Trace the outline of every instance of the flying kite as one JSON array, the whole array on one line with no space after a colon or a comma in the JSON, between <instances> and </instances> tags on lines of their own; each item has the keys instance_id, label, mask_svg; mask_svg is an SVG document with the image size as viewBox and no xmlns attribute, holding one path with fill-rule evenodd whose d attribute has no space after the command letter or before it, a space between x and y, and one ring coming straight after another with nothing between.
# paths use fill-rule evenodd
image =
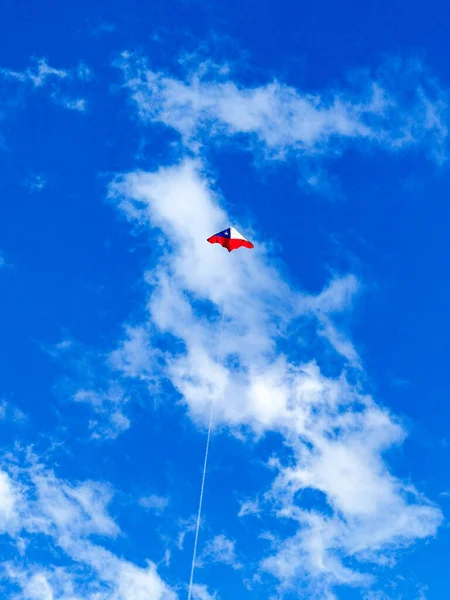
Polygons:
<instances>
[{"instance_id":1,"label":"flying kite","mask_svg":"<svg viewBox=\"0 0 450 600\"><path fill-rule=\"evenodd\" d=\"M251 249L255 246L249 241L239 232L233 227L228 228L208 238L207 241L212 244L217 243L221 245L225 248L230 252L241 247L245 247Z\"/></svg>"},{"instance_id":2,"label":"flying kite","mask_svg":"<svg viewBox=\"0 0 450 600\"><path fill-rule=\"evenodd\" d=\"M188 596L187 600L191 600L194 584L194 574L201 517L206 474L212 426L214 401L211 400L208 430L205 452L201 486L199 503L195 533L193 553L190 578L188 590ZM207 241L212 244L217 243L228 250L230 252L241 247L245 247L251 249L255 246L233 227L230 227L208 238ZM218 348L216 362L220 362L220 342L222 335L225 307L223 304Z\"/></svg>"}]
</instances>

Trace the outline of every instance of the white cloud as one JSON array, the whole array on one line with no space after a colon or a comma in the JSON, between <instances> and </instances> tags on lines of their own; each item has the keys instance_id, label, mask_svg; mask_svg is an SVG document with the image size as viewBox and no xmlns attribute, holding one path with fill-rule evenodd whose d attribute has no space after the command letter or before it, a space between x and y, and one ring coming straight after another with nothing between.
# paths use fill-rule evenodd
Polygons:
<instances>
[{"instance_id":1,"label":"white cloud","mask_svg":"<svg viewBox=\"0 0 450 600\"><path fill-rule=\"evenodd\" d=\"M271 465L278 473L265 499L271 502L278 518L290 521L298 530L293 536L276 542L273 552L261 564L262 572L272 573L283 587L306 585L311 597L332 598L334 584L368 585L372 579L357 567L380 561L384 553L434 534L442 519L440 511L390 473L382 453L403 441L405 432L395 418L362 391L361 365L353 345L339 329L335 319L350 308L359 282L352 276L334 278L319 295L309 295L291 285L280 275L264 243L248 228L235 224L257 243L254 251L225 252L222 247L206 245L206 237L229 224L229 218L220 206L220 199L200 162L187 160L173 167L163 168L154 173L132 172L113 183L110 197L131 223L160 230L160 257L146 277L149 287L148 320L138 327L139 336L127 333L115 364L128 376L146 379L153 363L152 349L155 336L166 336L166 353L158 358L158 376L169 378L180 394L192 419L206 425L212 396L215 400L215 424L229 427L243 439L249 429L259 437L271 431L280 433L293 454L288 465L275 458ZM318 351L314 361L306 343L298 347L300 323L317 323L316 340L324 336L334 353L333 366L341 364L340 376L326 376L329 359ZM306 489L322 495L324 508L303 508L301 495ZM222 359L219 363L211 349L218 337L221 307L225 301L225 321L221 343ZM129 351L122 353L132 339Z\"/></svg>"},{"instance_id":2,"label":"white cloud","mask_svg":"<svg viewBox=\"0 0 450 600\"><path fill-rule=\"evenodd\" d=\"M82 63L77 67L69 69L63 69L50 66L45 58L34 59L34 64L21 71L16 71L6 68L0 68L0 74L4 79L32 87L30 88L48 90L50 98L57 104L67 109L82 112L87 109L87 101L82 98L74 98L69 94L64 93L64 89L75 82L88 82L92 77L92 72L87 66Z\"/></svg>"},{"instance_id":3,"label":"white cloud","mask_svg":"<svg viewBox=\"0 0 450 600\"><path fill-rule=\"evenodd\" d=\"M144 59L125 52L116 64L123 70L124 83L135 103L140 116L144 121L159 122L179 132L184 142L193 149L200 147L204 134L208 144L215 139L244 135L248 144L261 147L267 157L280 159L292 153L298 157L315 156L325 153L340 153L346 143L358 141L396 151L402 148L423 144L436 160L443 161L447 154L446 148L447 128L444 115L446 104L444 94L427 75L424 68L417 62L404 63L393 59L371 78L362 73L341 90L328 90L323 93L307 93L276 80L254 87L236 83L230 79L229 71L218 68L199 68L197 72L189 72L185 79L178 79L167 73L152 71ZM318 185L314 178L312 185Z\"/></svg>"},{"instance_id":4,"label":"white cloud","mask_svg":"<svg viewBox=\"0 0 450 600\"><path fill-rule=\"evenodd\" d=\"M119 533L119 529L113 520L107 515L106 507L112 496L111 490L106 486L93 482L87 482L74 485L57 479L54 473L45 469L39 464L35 464L22 473L24 485L36 491L36 501L32 505L26 504L20 506L22 527L31 531L37 530L52 536L59 540L63 540L83 538L95 534L115 537Z\"/></svg>"},{"instance_id":5,"label":"white cloud","mask_svg":"<svg viewBox=\"0 0 450 600\"><path fill-rule=\"evenodd\" d=\"M17 507L21 498L21 492L19 487L15 485L13 481L6 472L0 471L0 531L3 533L14 531L18 525L18 514Z\"/></svg>"},{"instance_id":6,"label":"white cloud","mask_svg":"<svg viewBox=\"0 0 450 600\"><path fill-rule=\"evenodd\" d=\"M168 498L162 496L154 495L142 497L139 500L139 504L144 508L149 510L153 510L157 515L161 514L167 507L169 503Z\"/></svg>"},{"instance_id":7,"label":"white cloud","mask_svg":"<svg viewBox=\"0 0 450 600\"><path fill-rule=\"evenodd\" d=\"M190 519L186 520L181 519L179 522L179 531L177 541L177 547L180 551L184 549L184 544L187 533L193 533L196 528L196 519L193 515Z\"/></svg>"},{"instance_id":8,"label":"white cloud","mask_svg":"<svg viewBox=\"0 0 450 600\"><path fill-rule=\"evenodd\" d=\"M94 351L79 343L66 332L57 344L40 344L41 349L64 367L66 373L54 388L60 397L69 398L78 405L88 405L93 411L88 426L91 438L99 441L114 439L129 429L131 423L128 414L129 403L133 395L133 387L130 383L130 379L137 375L137 371L127 372L127 365L137 360L139 348L135 337L123 341L120 348L106 354ZM136 363L142 370L141 377L149 385L154 375L149 372L148 377L144 377L144 363ZM128 335L135 336L135 332L130 328L125 328Z\"/></svg>"},{"instance_id":9,"label":"white cloud","mask_svg":"<svg viewBox=\"0 0 450 600\"><path fill-rule=\"evenodd\" d=\"M72 483L58 479L55 474L31 457L31 463L21 467L17 455L12 462L5 462L0 473L0 525L22 550L14 562L4 565L2 578L15 583L22 589L15 600L82 600L176 600L176 595L159 577L155 564L149 561L144 569L116 555L90 540L93 536L106 536L112 539L121 532L106 510L113 493L108 486L92 481ZM19 544L22 539L32 540L37 535L41 552L46 548L53 553L61 550L68 565L63 568L37 564L27 555L26 544Z\"/></svg>"},{"instance_id":10,"label":"white cloud","mask_svg":"<svg viewBox=\"0 0 450 600\"><path fill-rule=\"evenodd\" d=\"M97 25L90 25L89 28L91 35L97 37L106 34L116 33L119 30L115 24L105 22L101 22Z\"/></svg>"},{"instance_id":11,"label":"white cloud","mask_svg":"<svg viewBox=\"0 0 450 600\"><path fill-rule=\"evenodd\" d=\"M258 501L248 500L242 502L238 513L238 517L242 517L250 515L257 516L261 513L261 508Z\"/></svg>"},{"instance_id":12,"label":"white cloud","mask_svg":"<svg viewBox=\"0 0 450 600\"><path fill-rule=\"evenodd\" d=\"M46 187L47 183L46 179L42 174L37 174L32 176L25 182L25 186L26 186L30 193L35 193L40 192Z\"/></svg>"},{"instance_id":13,"label":"white cloud","mask_svg":"<svg viewBox=\"0 0 450 600\"><path fill-rule=\"evenodd\" d=\"M11 400L7 400L0 397L0 420L3 420L17 424L23 423L26 419L26 416L22 410L16 406L14 404Z\"/></svg>"},{"instance_id":14,"label":"white cloud","mask_svg":"<svg viewBox=\"0 0 450 600\"><path fill-rule=\"evenodd\" d=\"M48 83L51 80L60 80L69 77L69 72L64 69L57 69L48 65L47 60L42 58L35 61L35 65L31 67L27 67L24 71L15 71L5 68L0 69L0 73L6 78L16 80L22 82L29 82L35 87L41 87Z\"/></svg>"},{"instance_id":15,"label":"white cloud","mask_svg":"<svg viewBox=\"0 0 450 600\"><path fill-rule=\"evenodd\" d=\"M3 251L0 250L0 269L5 268L13 268L11 267L15 266L8 262Z\"/></svg>"},{"instance_id":16,"label":"white cloud","mask_svg":"<svg viewBox=\"0 0 450 600\"><path fill-rule=\"evenodd\" d=\"M53 600L54 596L52 587L48 581L47 577L43 573L39 573L32 576L27 582L24 589L23 594L25 598L29 598L31 600Z\"/></svg>"},{"instance_id":17,"label":"white cloud","mask_svg":"<svg viewBox=\"0 0 450 600\"><path fill-rule=\"evenodd\" d=\"M57 343L54 347L56 352L63 352L67 350L72 347L73 343L74 342L70 339L62 339L61 341Z\"/></svg>"},{"instance_id":18,"label":"white cloud","mask_svg":"<svg viewBox=\"0 0 450 600\"><path fill-rule=\"evenodd\" d=\"M124 408L130 399L120 384L111 380L106 390L99 388L78 389L73 396L73 400L77 402L90 404L100 419L94 419L90 422L93 438L100 439L113 439L125 431L130 427L130 421L124 412Z\"/></svg>"},{"instance_id":19,"label":"white cloud","mask_svg":"<svg viewBox=\"0 0 450 600\"><path fill-rule=\"evenodd\" d=\"M158 369L163 360L163 353L154 346L145 327L137 326L125 326L123 339L117 347L106 353L97 352L76 341L66 332L61 340L55 344L39 344L42 350L60 363L66 371L65 376L61 378L55 388L60 397L69 398L79 405L88 405L92 410L93 414L88 424L91 437L97 440L110 440L115 439L130 428L131 422L129 417L131 400L137 401L143 389L135 385L135 378L144 383L146 388L158 393L160 381Z\"/></svg>"},{"instance_id":20,"label":"white cloud","mask_svg":"<svg viewBox=\"0 0 450 600\"><path fill-rule=\"evenodd\" d=\"M354 275L349 275L345 277L334 278L329 284L319 295L309 300L311 310L316 316L320 325L318 334L326 338L336 351L343 356L355 367L361 367L359 356L357 352L350 340L337 328L330 316L337 313L342 313L350 308L359 289L359 283Z\"/></svg>"},{"instance_id":21,"label":"white cloud","mask_svg":"<svg viewBox=\"0 0 450 600\"><path fill-rule=\"evenodd\" d=\"M364 596L364 600L391 600L389 596L383 592L379 591L371 591L366 595Z\"/></svg>"},{"instance_id":22,"label":"white cloud","mask_svg":"<svg viewBox=\"0 0 450 600\"><path fill-rule=\"evenodd\" d=\"M217 595L215 592L212 596L207 590L206 586L194 584L192 588L192 594L193 600L219 600Z\"/></svg>"},{"instance_id":23,"label":"white cloud","mask_svg":"<svg viewBox=\"0 0 450 600\"><path fill-rule=\"evenodd\" d=\"M235 541L228 538L224 534L219 534L213 538L206 544L199 561L200 565L204 561L211 561L215 563L222 563L231 566L235 569L238 569L242 567L237 558L235 548Z\"/></svg>"},{"instance_id":24,"label":"white cloud","mask_svg":"<svg viewBox=\"0 0 450 600\"><path fill-rule=\"evenodd\" d=\"M161 356L161 352L156 348L151 346L149 334L145 327L139 326L125 326L125 337L120 347L110 353L108 359L112 367L117 370L122 372L126 377L135 378L139 378L149 383L153 381L156 383L154 372L158 360Z\"/></svg>"},{"instance_id":25,"label":"white cloud","mask_svg":"<svg viewBox=\"0 0 450 600\"><path fill-rule=\"evenodd\" d=\"M80 98L76 98L60 97L56 96L55 99L58 103L62 105L66 108L70 110L78 111L79 112L83 112L87 110L87 100Z\"/></svg>"},{"instance_id":26,"label":"white cloud","mask_svg":"<svg viewBox=\"0 0 450 600\"><path fill-rule=\"evenodd\" d=\"M76 70L78 79L86 81L90 81L93 77L93 71L86 64L82 63L80 63L77 68Z\"/></svg>"}]
</instances>

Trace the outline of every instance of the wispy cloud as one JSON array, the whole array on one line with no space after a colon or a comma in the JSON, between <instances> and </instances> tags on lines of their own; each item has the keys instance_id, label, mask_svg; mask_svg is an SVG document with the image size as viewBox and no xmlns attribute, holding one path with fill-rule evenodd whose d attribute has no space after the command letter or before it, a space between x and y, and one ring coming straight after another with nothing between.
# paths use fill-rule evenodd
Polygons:
<instances>
[{"instance_id":1,"label":"wispy cloud","mask_svg":"<svg viewBox=\"0 0 450 600\"><path fill-rule=\"evenodd\" d=\"M247 500L242 502L238 513L238 517L243 517L251 515L258 516L261 512L261 508L258 501L251 500Z\"/></svg>"},{"instance_id":2,"label":"wispy cloud","mask_svg":"<svg viewBox=\"0 0 450 600\"><path fill-rule=\"evenodd\" d=\"M142 121L162 123L178 132L184 142L192 151L202 148L203 142L220 141L230 137L236 142L243 141L247 148L263 152L266 158L275 159L315 157L340 154L349 144L361 143L393 151L420 146L441 163L447 156L446 95L427 74L425 68L417 61L391 60L371 76L362 72L353 76L351 83L336 89L319 92L302 91L275 79L263 85L250 87L232 80L229 69L221 69L216 65L204 65L195 72L189 71L183 80L168 73L151 70L145 59L126 52L117 63L123 72L125 86L129 91ZM313 177L312 185L317 186L319 181Z\"/></svg>"},{"instance_id":3,"label":"wispy cloud","mask_svg":"<svg viewBox=\"0 0 450 600\"><path fill-rule=\"evenodd\" d=\"M6 420L10 422L19 423L23 423L26 419L26 417L22 410L15 405L10 399L2 398L0 396L0 420Z\"/></svg>"},{"instance_id":4,"label":"wispy cloud","mask_svg":"<svg viewBox=\"0 0 450 600\"><path fill-rule=\"evenodd\" d=\"M3 269L13 269L14 267L14 265L8 261L6 256L4 252L1 249L0 251L0 270Z\"/></svg>"},{"instance_id":5,"label":"wispy cloud","mask_svg":"<svg viewBox=\"0 0 450 600\"><path fill-rule=\"evenodd\" d=\"M76 70L76 74L78 79L82 81L89 81L94 77L92 69L85 65L87 64L81 63L77 66Z\"/></svg>"},{"instance_id":6,"label":"wispy cloud","mask_svg":"<svg viewBox=\"0 0 450 600\"><path fill-rule=\"evenodd\" d=\"M47 186L47 181L45 177L41 174L35 174L30 177L26 180L24 184L30 193L30 194L37 193L41 192Z\"/></svg>"},{"instance_id":7,"label":"wispy cloud","mask_svg":"<svg viewBox=\"0 0 450 600\"><path fill-rule=\"evenodd\" d=\"M110 34L118 32L118 27L114 24L106 22L101 22L96 25L89 24L89 29L91 36L98 37L105 34Z\"/></svg>"},{"instance_id":8,"label":"wispy cloud","mask_svg":"<svg viewBox=\"0 0 450 600\"><path fill-rule=\"evenodd\" d=\"M239 569L242 567L237 558L235 548L235 541L228 538L224 534L219 534L206 543L205 547L199 560L200 565L204 562L209 562L220 563L231 566L234 569Z\"/></svg>"},{"instance_id":9,"label":"wispy cloud","mask_svg":"<svg viewBox=\"0 0 450 600\"><path fill-rule=\"evenodd\" d=\"M167 507L169 503L168 498L162 496L154 495L142 497L139 500L139 505L146 509L154 511L158 515L162 514Z\"/></svg>"},{"instance_id":10,"label":"wispy cloud","mask_svg":"<svg viewBox=\"0 0 450 600\"><path fill-rule=\"evenodd\" d=\"M112 496L112 490L106 486L92 481L73 483L61 480L31 455L26 464L21 464L20 456L15 455L14 462L4 461L0 473L0 530L17 543L18 551L15 560L3 563L2 578L16 584L21 590L20 598L29 600L58 597L64 600L95 597L99 600L143 600L150 597L156 600L175 600L176 595L162 580L157 573L156 566L150 562L146 568L138 567L92 541L90 537L98 535L113 538L119 534L119 528L107 512L107 508ZM62 552L65 557L65 567L51 567L45 564L39 564L28 557L26 547L19 543L23 539L31 541L39 536L41 550Z\"/></svg>"},{"instance_id":11,"label":"wispy cloud","mask_svg":"<svg viewBox=\"0 0 450 600\"><path fill-rule=\"evenodd\" d=\"M116 357L113 351L111 360L110 354L94 351L79 343L65 332L63 338L55 344L39 344L42 351L64 366L64 376L59 378L54 388L57 397L63 397L65 402L69 399L80 406L84 405L92 408L92 414L88 424L90 438L98 441L111 440L116 438L130 428L130 421L127 410L130 399L131 386L127 384L127 376L116 368L115 361L120 360ZM125 369L125 365L119 362L118 366Z\"/></svg>"},{"instance_id":12,"label":"wispy cloud","mask_svg":"<svg viewBox=\"0 0 450 600\"><path fill-rule=\"evenodd\" d=\"M64 69L58 69L50 66L45 59L41 58L36 60L34 66L27 67L24 71L16 71L5 68L0 69L0 73L7 79L10 79L26 83L30 83L33 87L41 87L53 80L61 80L69 77L69 72Z\"/></svg>"},{"instance_id":13,"label":"wispy cloud","mask_svg":"<svg viewBox=\"0 0 450 600\"><path fill-rule=\"evenodd\" d=\"M85 111L87 108L87 101L79 97L75 97L70 93L64 92L68 87L73 86L77 82L88 82L92 77L92 71L83 63L74 68L67 69L51 67L45 58L34 59L32 66L27 67L22 71L18 71L6 68L0 68L0 74L4 80L24 85L36 90L44 90L55 103L69 110L80 111Z\"/></svg>"},{"instance_id":14,"label":"wispy cloud","mask_svg":"<svg viewBox=\"0 0 450 600\"><path fill-rule=\"evenodd\" d=\"M192 593L194 600L220 600L215 592L212 596L209 592L208 593L207 587L203 585L198 585L194 584L192 589Z\"/></svg>"},{"instance_id":15,"label":"wispy cloud","mask_svg":"<svg viewBox=\"0 0 450 600\"><path fill-rule=\"evenodd\" d=\"M84 112L87 108L87 101L82 98L71 98L63 96L55 97L60 104L69 110L79 111L80 112Z\"/></svg>"},{"instance_id":16,"label":"wispy cloud","mask_svg":"<svg viewBox=\"0 0 450 600\"><path fill-rule=\"evenodd\" d=\"M124 409L129 399L124 389L119 383L112 381L106 389L78 389L73 396L74 402L87 403L94 409L96 415L103 420L96 418L90 421L90 427L93 439L113 439L128 429L130 425L130 419L124 414Z\"/></svg>"}]
</instances>

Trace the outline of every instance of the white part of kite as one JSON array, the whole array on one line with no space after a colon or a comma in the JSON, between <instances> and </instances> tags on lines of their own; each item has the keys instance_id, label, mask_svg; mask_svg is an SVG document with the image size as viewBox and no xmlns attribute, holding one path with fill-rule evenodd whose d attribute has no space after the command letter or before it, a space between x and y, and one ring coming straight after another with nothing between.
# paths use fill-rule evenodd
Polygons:
<instances>
[{"instance_id":1,"label":"white part of kite","mask_svg":"<svg viewBox=\"0 0 450 600\"><path fill-rule=\"evenodd\" d=\"M238 230L233 227L230 227L230 238L235 239L241 239L243 240L248 241Z\"/></svg>"}]
</instances>

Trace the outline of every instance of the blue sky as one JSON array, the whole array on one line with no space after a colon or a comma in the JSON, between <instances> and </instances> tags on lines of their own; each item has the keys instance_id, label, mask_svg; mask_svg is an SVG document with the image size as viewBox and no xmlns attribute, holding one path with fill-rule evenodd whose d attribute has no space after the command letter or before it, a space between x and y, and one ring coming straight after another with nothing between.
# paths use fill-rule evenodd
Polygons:
<instances>
[{"instance_id":1,"label":"blue sky","mask_svg":"<svg viewBox=\"0 0 450 600\"><path fill-rule=\"evenodd\" d=\"M444 3L379 2L375 3L214 2L184 1L143 3L118 1L107 3L2 3L0 158L1 162L0 277L1 304L0 485L1 596L17 600L170 600L186 598L210 402L215 401L215 415L193 599L440 600L447 592L449 477L448 286L448 104L447 17ZM206 243L207 237L233 223L256 247L232 253ZM224 328L218 361L220 315L224 306Z\"/></svg>"}]
</instances>

